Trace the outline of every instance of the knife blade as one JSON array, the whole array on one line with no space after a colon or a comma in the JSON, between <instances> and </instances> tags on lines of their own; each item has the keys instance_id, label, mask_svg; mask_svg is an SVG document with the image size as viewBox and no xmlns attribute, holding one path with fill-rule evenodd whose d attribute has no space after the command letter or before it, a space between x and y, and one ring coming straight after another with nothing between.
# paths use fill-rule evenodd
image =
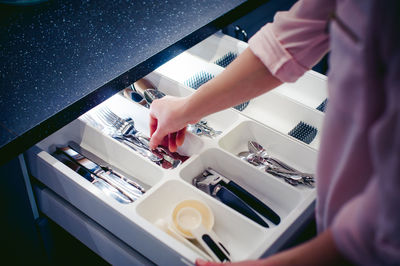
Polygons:
<instances>
[{"instance_id":1,"label":"knife blade","mask_svg":"<svg viewBox=\"0 0 400 266\"><path fill-rule=\"evenodd\" d=\"M99 178L104 180L113 187L129 198L134 201L140 197L144 193L137 188L132 186L128 186L128 183L122 180L119 176L115 174L111 171L107 171L98 165L94 162L85 157L69 146L63 147L58 149L77 163Z\"/></svg>"},{"instance_id":2,"label":"knife blade","mask_svg":"<svg viewBox=\"0 0 400 266\"><path fill-rule=\"evenodd\" d=\"M141 182L140 183L136 181L136 182L132 180L133 177L120 169L104 160L91 152L85 149L78 144L74 142L70 141L67 145L91 161L100 166L103 170L107 171L111 171L114 175L116 175L120 178L125 182L142 192L142 194L145 193L148 188L148 186L147 186Z\"/></svg>"},{"instance_id":3,"label":"knife blade","mask_svg":"<svg viewBox=\"0 0 400 266\"><path fill-rule=\"evenodd\" d=\"M121 203L126 204L133 202L133 200L127 196L121 191L110 184L105 180L98 177L83 166L79 164L73 159L62 151L62 149L57 148L56 152L52 154L59 160L73 170L83 177L99 189L105 194L109 196L117 201Z\"/></svg>"}]
</instances>

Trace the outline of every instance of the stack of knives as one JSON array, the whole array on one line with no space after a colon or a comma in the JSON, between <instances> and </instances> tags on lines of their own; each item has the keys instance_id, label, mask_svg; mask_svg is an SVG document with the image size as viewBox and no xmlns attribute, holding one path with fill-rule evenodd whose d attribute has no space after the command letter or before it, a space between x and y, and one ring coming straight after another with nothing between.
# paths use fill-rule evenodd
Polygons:
<instances>
[{"instance_id":1,"label":"stack of knives","mask_svg":"<svg viewBox=\"0 0 400 266\"><path fill-rule=\"evenodd\" d=\"M85 150L75 143L71 142L67 146L57 147L54 156L83 177L102 191L103 193L121 203L126 204L131 203L138 199L145 193L145 189L139 184L126 177L126 175L116 171L116 170L104 165L104 161L93 154ZM88 158L89 156L92 160Z\"/></svg>"}]
</instances>

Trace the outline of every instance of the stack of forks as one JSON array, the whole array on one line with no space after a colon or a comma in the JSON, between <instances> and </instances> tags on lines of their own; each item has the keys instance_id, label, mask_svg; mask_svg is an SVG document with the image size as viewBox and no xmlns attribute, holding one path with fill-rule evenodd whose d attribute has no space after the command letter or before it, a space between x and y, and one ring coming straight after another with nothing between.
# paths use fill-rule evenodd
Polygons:
<instances>
[{"instance_id":1,"label":"stack of forks","mask_svg":"<svg viewBox=\"0 0 400 266\"><path fill-rule=\"evenodd\" d=\"M135 127L133 119L129 117L125 119L118 116L107 107L102 107L94 114L98 119L96 119L89 114L86 114L81 118L93 126L103 130L107 134L134 150L144 157L166 169L172 169L177 167L190 157L184 156L176 152L170 152L167 147L159 146L153 150L150 149L149 144L149 138L138 131ZM96 122L99 120L101 123Z\"/></svg>"}]
</instances>

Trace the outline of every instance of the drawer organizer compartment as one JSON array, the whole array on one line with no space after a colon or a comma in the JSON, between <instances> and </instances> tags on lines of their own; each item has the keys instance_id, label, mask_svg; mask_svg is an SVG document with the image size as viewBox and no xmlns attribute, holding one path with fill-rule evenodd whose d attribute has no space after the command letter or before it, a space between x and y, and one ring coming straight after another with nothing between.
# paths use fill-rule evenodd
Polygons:
<instances>
[{"instance_id":1,"label":"drawer organizer compartment","mask_svg":"<svg viewBox=\"0 0 400 266\"><path fill-rule=\"evenodd\" d=\"M320 137L324 115L320 112L300 104L281 94L274 92L276 91L271 91L252 100L246 109L242 111L242 114L261 123L269 126L284 134L287 134L307 144L314 149L318 149L319 145Z\"/></svg>"},{"instance_id":2,"label":"drawer organizer compartment","mask_svg":"<svg viewBox=\"0 0 400 266\"><path fill-rule=\"evenodd\" d=\"M277 130L309 145L314 149L318 149L320 140L320 135L322 127L322 122L324 117L324 113L304 105L283 94L277 92L277 90L273 90L252 100L241 110L240 114L244 115L263 124L267 125ZM176 96L185 96L194 91L179 81L185 79L180 77L176 80L172 77L162 75L163 71L155 71L144 78L149 81L157 88L166 94ZM225 110L209 117L208 120L213 120L213 118L218 116L223 117L228 125L235 121L237 116L233 115L233 111L238 109L234 109Z\"/></svg>"},{"instance_id":3,"label":"drawer organizer compartment","mask_svg":"<svg viewBox=\"0 0 400 266\"><path fill-rule=\"evenodd\" d=\"M315 188L305 183L290 183L267 170L270 157L284 162L300 173L315 173L320 128L324 114L295 101L281 93L274 91L253 100L241 113L233 108L203 118L207 125L220 133L212 137L188 132L183 146L179 147L178 154L162 154L165 161L182 159L177 165L172 163L167 167L158 161L150 160L149 154L131 147L118 138L128 132L145 143L141 137L148 136L149 109L127 98L122 91L31 148L27 153L28 165L31 174L45 185L119 239L157 264L170 265L193 264L196 258L211 259L220 258L215 246L232 261L258 258L277 248L307 219L315 199ZM87 157L99 164L106 162L109 167L143 188L146 192L129 204L119 202L97 187L79 172L72 169L54 155L56 147L68 145L73 142L88 153ZM207 39L204 43L216 46L207 54L195 47L185 54L177 56L196 66L183 72L164 66L143 78L166 95L183 96L193 93L193 89L186 85L182 73L189 76L205 66L207 70L214 69L216 75L224 69L210 62L223 53L225 45L219 46L220 42L234 44L233 40L218 34ZM184 231L176 221L180 216L184 222L208 219L198 205L190 205L178 210L179 203L199 202L211 210L212 226L205 229L201 235L213 240L204 244L201 240L184 235L186 230L195 236L202 227L187 227ZM318 130L312 141L308 144L287 134L300 121L312 125ZM260 160L257 165L246 157L238 156L240 152L248 150L251 142L258 143L267 153L253 152ZM109 110L120 119L113 123L104 118L111 115L104 110ZM193 216L186 217L182 210L191 211ZM239 44L238 53L246 47ZM200 58L203 53L209 62ZM170 62L182 59L176 58Z\"/></svg>"},{"instance_id":4,"label":"drawer organizer compartment","mask_svg":"<svg viewBox=\"0 0 400 266\"><path fill-rule=\"evenodd\" d=\"M328 95L327 86L327 77L312 70L307 72L294 83L287 83L283 84L274 90L288 97L313 109L316 109L324 113L326 107Z\"/></svg>"},{"instance_id":5,"label":"drawer organizer compartment","mask_svg":"<svg viewBox=\"0 0 400 266\"><path fill-rule=\"evenodd\" d=\"M194 84L195 89L206 81L216 76L221 72L221 68L225 67L247 48L249 44L218 32L183 53L162 66L155 71L160 74L171 78L182 84L184 84L190 87L188 81L191 80L190 84ZM306 73L294 83L285 83L273 90L290 98L294 101L302 105L324 112L327 102L328 92L327 94L326 76L311 70ZM178 69L181 71L174 71Z\"/></svg>"},{"instance_id":6,"label":"drawer organizer compartment","mask_svg":"<svg viewBox=\"0 0 400 266\"><path fill-rule=\"evenodd\" d=\"M241 53L247 48L248 44L231 37L220 32L218 32L204 40L200 43L191 48L186 51L187 53L200 58L206 61L220 66L225 67L237 57Z\"/></svg>"}]
</instances>

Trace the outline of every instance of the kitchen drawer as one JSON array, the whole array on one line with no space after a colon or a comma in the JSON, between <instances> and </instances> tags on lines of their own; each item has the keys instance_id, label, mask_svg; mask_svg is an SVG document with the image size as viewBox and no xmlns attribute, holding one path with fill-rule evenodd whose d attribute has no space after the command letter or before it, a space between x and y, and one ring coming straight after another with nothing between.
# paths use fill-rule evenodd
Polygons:
<instances>
[{"instance_id":1,"label":"kitchen drawer","mask_svg":"<svg viewBox=\"0 0 400 266\"><path fill-rule=\"evenodd\" d=\"M107 107L119 116L134 118L136 129L148 135L148 109L125 98L122 93L118 93L80 118L67 125L33 147L27 153L29 173L67 202L82 212L128 246L134 249L157 264L167 265L192 264L198 256L208 260L208 255L193 241L174 237L162 226L168 219L173 207L180 201L187 199L197 199L206 203L211 209L215 217L215 223L213 229L230 252L233 261L259 258L277 250L311 215L314 207L316 193L315 188L300 185L293 186L280 179L265 172L238 157L238 153L247 149L247 142L251 140L256 141L265 147L270 155L282 160L300 171L314 173L317 159L319 136L324 114L275 90L254 100L241 112L233 108L222 111L204 118L210 126L223 133L213 138L188 133L184 145L179 148L178 152L190 158L174 169L165 169L109 136L109 132L96 121L88 120L88 116L94 117L102 108ZM122 204L107 195L52 155L56 146L65 145L72 141L126 173L132 180L142 185L147 190L144 195L132 203ZM192 179L210 167L234 181L270 207L280 216L281 222L277 225L269 223L270 227L266 228L239 213L192 185ZM199 55L192 55L189 50L167 63L170 67L163 66L144 77L165 94L181 96L187 95L195 91L185 83L186 78L200 71L209 71L218 74L224 69ZM317 128L316 137L308 144L287 134L300 120ZM216 40L225 39L220 33L209 38ZM309 86L316 86L320 80L314 82L311 74ZM209 51L214 49L207 39L199 45L206 44L210 47ZM215 60L210 52L206 57ZM221 46L230 48L227 43ZM180 71L178 67L183 67L184 71ZM296 88L296 83L289 85Z\"/></svg>"}]
</instances>

